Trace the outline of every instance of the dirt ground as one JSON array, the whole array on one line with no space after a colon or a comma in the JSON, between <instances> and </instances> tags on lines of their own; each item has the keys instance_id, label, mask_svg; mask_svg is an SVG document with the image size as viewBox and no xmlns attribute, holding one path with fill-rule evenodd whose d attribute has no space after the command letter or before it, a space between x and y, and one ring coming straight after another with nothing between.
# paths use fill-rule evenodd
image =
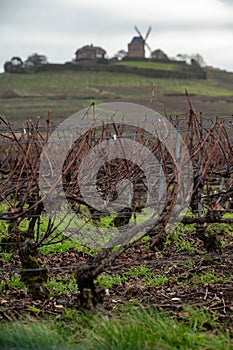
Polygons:
<instances>
[{"instance_id":1,"label":"dirt ground","mask_svg":"<svg viewBox=\"0 0 233 350\"><path fill-rule=\"evenodd\" d=\"M148 107L150 106L158 112L164 115L173 115L177 114L181 116L188 113L189 109L187 101L185 94L176 94L160 95L156 90L153 97L152 92L150 88L146 87L112 87L107 89L112 93L118 93L125 96L125 102L129 101L131 102L138 103L144 105ZM233 97L212 97L206 96L190 95L191 101L196 112L199 113L203 113L203 115L208 117L223 116L232 116L233 110ZM134 99L128 99L127 96L132 93L136 95Z\"/></svg>"},{"instance_id":2,"label":"dirt ground","mask_svg":"<svg viewBox=\"0 0 233 350\"><path fill-rule=\"evenodd\" d=\"M218 237L228 242L226 246L215 251L207 254L201 242L195 237L195 233L189 234L184 239L195 246L195 251L189 252L173 243L164 246L163 251L155 250L150 250L147 246L136 243L111 266L107 267L104 275L119 277L128 276L126 279L109 287L108 292L104 299L103 304L98 305L98 311L111 313L119 307L126 304L137 302L152 305L160 310L165 310L174 314L178 317L187 306L197 307L201 310L207 310L233 334L233 290L232 286L233 266L233 239L221 231ZM0 267L4 272L1 277L5 284L5 289L1 292L0 301L0 315L2 319L12 320L31 315L38 317L49 315L57 315L65 308L77 308L77 292L70 291L69 293L55 295L46 300L35 300L23 289L15 287L9 287L7 282L12 275L18 275L20 266L18 255L14 253L12 259L8 262L0 262ZM67 251L50 256L42 255L41 259L48 268L50 277L62 278L67 281L67 277L74 275L76 271L75 266L85 262L87 255L72 248ZM139 273L129 274L132 268L137 269L141 266L146 266L148 270L148 276ZM153 286L153 277L162 276L163 282Z\"/></svg>"}]
</instances>

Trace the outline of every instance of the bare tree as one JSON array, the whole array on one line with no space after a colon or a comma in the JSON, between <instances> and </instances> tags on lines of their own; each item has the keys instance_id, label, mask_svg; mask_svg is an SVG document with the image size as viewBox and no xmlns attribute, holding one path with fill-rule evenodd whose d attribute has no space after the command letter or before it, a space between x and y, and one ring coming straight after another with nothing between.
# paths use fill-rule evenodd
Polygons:
<instances>
[{"instance_id":1,"label":"bare tree","mask_svg":"<svg viewBox=\"0 0 233 350\"><path fill-rule=\"evenodd\" d=\"M29 56L28 57L24 63L25 67L28 68L37 67L48 63L47 57L44 55L39 54L35 53Z\"/></svg>"},{"instance_id":2,"label":"bare tree","mask_svg":"<svg viewBox=\"0 0 233 350\"><path fill-rule=\"evenodd\" d=\"M121 60L127 56L127 52L124 50L122 49L118 51L114 56L115 57L120 60Z\"/></svg>"},{"instance_id":3,"label":"bare tree","mask_svg":"<svg viewBox=\"0 0 233 350\"><path fill-rule=\"evenodd\" d=\"M179 53L177 56L178 60L182 60L189 64L193 63L192 62L192 60L201 67L205 67L206 65L204 58L199 54L193 54Z\"/></svg>"},{"instance_id":4,"label":"bare tree","mask_svg":"<svg viewBox=\"0 0 233 350\"><path fill-rule=\"evenodd\" d=\"M23 62L21 58L17 56L15 56L9 61L5 62L4 67L4 71L10 73L23 73L25 71Z\"/></svg>"}]
</instances>

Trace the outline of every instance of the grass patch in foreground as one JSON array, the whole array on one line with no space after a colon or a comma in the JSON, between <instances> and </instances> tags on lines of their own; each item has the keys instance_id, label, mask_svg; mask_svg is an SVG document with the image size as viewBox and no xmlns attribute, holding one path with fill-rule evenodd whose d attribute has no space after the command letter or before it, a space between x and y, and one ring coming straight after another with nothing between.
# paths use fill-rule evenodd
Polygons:
<instances>
[{"instance_id":1,"label":"grass patch in foreground","mask_svg":"<svg viewBox=\"0 0 233 350\"><path fill-rule=\"evenodd\" d=\"M118 316L110 317L101 315L83 314L77 311L72 312L72 317L65 318L71 314L64 311L60 318L43 324L36 322L32 323L31 320L26 323L15 322L13 323L3 323L0 328L0 349L28 349L32 350L37 349L55 349L59 350L64 349L95 350L125 350L162 349L166 350L185 349L207 349L233 349L233 345L228 333L224 334L214 317L207 312L190 309L184 310L181 322L163 313L159 313L156 309L150 308L146 309L140 306L132 306L127 310L123 310ZM212 331L206 331L204 324L209 324ZM66 332L63 328L65 321L65 325ZM218 333L215 329L220 329Z\"/></svg>"},{"instance_id":2,"label":"grass patch in foreground","mask_svg":"<svg viewBox=\"0 0 233 350\"><path fill-rule=\"evenodd\" d=\"M163 314L159 314L156 310L152 309L147 310L140 308L130 312L128 315L124 315L114 320L102 318L99 322L94 321L92 324L93 327L84 340L81 349L110 350L123 350L160 349L172 350L179 349L228 349L232 348L230 342L229 336L221 334L217 335L208 333L197 327L195 322L195 328L190 324L185 324L185 322L179 322Z\"/></svg>"},{"instance_id":3,"label":"grass patch in foreground","mask_svg":"<svg viewBox=\"0 0 233 350\"><path fill-rule=\"evenodd\" d=\"M53 328L48 325L45 325L37 323L31 323L25 324L18 322L13 322L15 323L0 325L0 349L3 350L41 350L63 350L67 349L64 338L57 333Z\"/></svg>"}]
</instances>

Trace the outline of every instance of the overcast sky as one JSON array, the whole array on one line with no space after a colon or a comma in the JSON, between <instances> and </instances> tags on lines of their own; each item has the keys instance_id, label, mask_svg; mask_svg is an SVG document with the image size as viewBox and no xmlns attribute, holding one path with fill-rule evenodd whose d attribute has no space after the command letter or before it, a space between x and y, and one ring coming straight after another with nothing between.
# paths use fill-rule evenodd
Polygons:
<instances>
[{"instance_id":1,"label":"overcast sky","mask_svg":"<svg viewBox=\"0 0 233 350\"><path fill-rule=\"evenodd\" d=\"M202 55L207 64L233 71L233 0L128 0L10 0L0 0L0 71L3 71L3 64L13 56L19 56L24 60L32 53L45 54L50 62L62 62L71 61L77 48L90 44L103 47L107 51L108 57L112 57L119 49L127 50L127 44L136 33L134 28L136 24L144 35L149 26L153 27L147 42L153 50L160 48L170 57L174 57L180 53L194 54L198 53Z\"/></svg>"}]
</instances>

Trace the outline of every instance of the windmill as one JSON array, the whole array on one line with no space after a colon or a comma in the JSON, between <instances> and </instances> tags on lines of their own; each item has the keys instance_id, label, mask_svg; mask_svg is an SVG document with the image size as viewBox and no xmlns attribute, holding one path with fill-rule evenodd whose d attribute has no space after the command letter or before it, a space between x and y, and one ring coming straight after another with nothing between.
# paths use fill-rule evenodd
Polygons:
<instances>
[{"instance_id":1,"label":"windmill","mask_svg":"<svg viewBox=\"0 0 233 350\"><path fill-rule=\"evenodd\" d=\"M138 35L138 36L133 37L132 41L128 45L128 57L135 57L144 58L145 56L145 46L147 47L151 55L151 49L149 45L147 44L147 40L151 31L151 27L150 26L144 38L141 33L137 27L135 25L135 29Z\"/></svg>"}]
</instances>

